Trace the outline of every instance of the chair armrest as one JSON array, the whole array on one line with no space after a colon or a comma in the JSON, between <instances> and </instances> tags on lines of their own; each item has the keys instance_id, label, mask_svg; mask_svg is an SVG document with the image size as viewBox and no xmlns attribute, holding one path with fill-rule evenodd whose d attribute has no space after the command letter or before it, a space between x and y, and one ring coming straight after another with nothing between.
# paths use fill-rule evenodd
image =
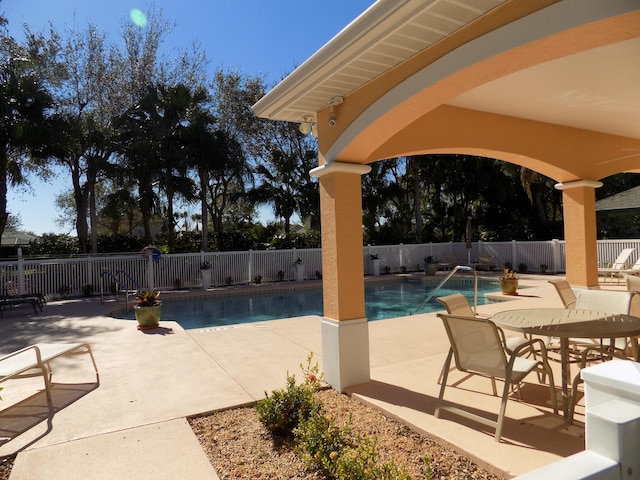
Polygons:
<instances>
[{"instance_id":1,"label":"chair armrest","mask_svg":"<svg viewBox=\"0 0 640 480\"><path fill-rule=\"evenodd\" d=\"M545 343L542 339L538 338L533 338L523 343L515 348L512 353L513 356L517 356L521 350L531 347L535 344L540 344L540 351L542 354L543 358L546 358L547 353L547 349Z\"/></svg>"}]
</instances>

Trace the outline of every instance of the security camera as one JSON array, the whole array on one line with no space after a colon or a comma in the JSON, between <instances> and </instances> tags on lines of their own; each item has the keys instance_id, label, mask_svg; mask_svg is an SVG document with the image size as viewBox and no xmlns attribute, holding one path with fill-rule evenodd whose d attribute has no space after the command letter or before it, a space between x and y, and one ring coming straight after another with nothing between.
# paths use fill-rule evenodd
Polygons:
<instances>
[{"instance_id":1,"label":"security camera","mask_svg":"<svg viewBox=\"0 0 640 480\"><path fill-rule=\"evenodd\" d=\"M336 124L336 120L334 115L332 113L329 117L328 122L329 126L334 127Z\"/></svg>"}]
</instances>

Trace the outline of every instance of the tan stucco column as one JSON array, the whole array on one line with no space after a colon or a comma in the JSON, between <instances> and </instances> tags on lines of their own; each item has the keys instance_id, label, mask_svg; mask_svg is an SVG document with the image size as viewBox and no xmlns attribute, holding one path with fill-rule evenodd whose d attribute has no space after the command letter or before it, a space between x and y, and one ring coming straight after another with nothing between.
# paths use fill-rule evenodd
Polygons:
<instances>
[{"instance_id":1,"label":"tan stucco column","mask_svg":"<svg viewBox=\"0 0 640 480\"><path fill-rule=\"evenodd\" d=\"M370 166L338 162L332 162L311 170L310 175L320 179L320 204L321 212L324 315L322 323L322 347L324 379L335 389L342 392L346 387L368 382L370 378L368 324L364 308L364 280L361 175L370 172Z\"/></svg>"},{"instance_id":2,"label":"tan stucco column","mask_svg":"<svg viewBox=\"0 0 640 480\"><path fill-rule=\"evenodd\" d=\"M601 187L602 183L598 181L581 180L567 183L558 183L555 187L563 192L563 208L566 263L566 278L569 283L576 286L592 287L598 285L597 231L595 203L595 188Z\"/></svg>"}]
</instances>

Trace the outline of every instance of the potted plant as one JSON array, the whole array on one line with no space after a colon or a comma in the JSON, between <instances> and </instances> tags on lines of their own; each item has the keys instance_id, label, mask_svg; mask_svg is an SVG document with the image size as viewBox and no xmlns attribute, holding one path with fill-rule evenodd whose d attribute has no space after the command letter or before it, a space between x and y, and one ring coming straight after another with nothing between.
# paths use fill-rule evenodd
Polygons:
<instances>
[{"instance_id":1,"label":"potted plant","mask_svg":"<svg viewBox=\"0 0 640 480\"><path fill-rule=\"evenodd\" d=\"M296 281L304 281L305 270L303 262L301 258L297 258L297 259L294 263L296 270Z\"/></svg>"},{"instance_id":2,"label":"potted plant","mask_svg":"<svg viewBox=\"0 0 640 480\"><path fill-rule=\"evenodd\" d=\"M500 285L502 293L506 295L517 295L518 279L515 273L512 269L505 268L503 272L503 276L499 278Z\"/></svg>"},{"instance_id":3,"label":"potted plant","mask_svg":"<svg viewBox=\"0 0 640 480\"><path fill-rule=\"evenodd\" d=\"M370 257L372 261L373 265L373 275L375 276L379 276L380 274L380 261L379 254L375 253L377 254L370 254Z\"/></svg>"},{"instance_id":4,"label":"potted plant","mask_svg":"<svg viewBox=\"0 0 640 480\"><path fill-rule=\"evenodd\" d=\"M425 275L435 275L437 271L438 265L438 261L433 259L433 256L429 255L424 258L424 269Z\"/></svg>"},{"instance_id":5,"label":"potted plant","mask_svg":"<svg viewBox=\"0 0 640 480\"><path fill-rule=\"evenodd\" d=\"M138 329L141 330L158 327L161 314L161 303L159 300L160 291L155 290L147 290L136 293L136 304L134 308L135 317L138 322Z\"/></svg>"},{"instance_id":6,"label":"potted plant","mask_svg":"<svg viewBox=\"0 0 640 480\"><path fill-rule=\"evenodd\" d=\"M212 281L211 268L211 264L207 261L201 263L200 268L201 275L202 279L202 289L208 289L211 285Z\"/></svg>"}]
</instances>

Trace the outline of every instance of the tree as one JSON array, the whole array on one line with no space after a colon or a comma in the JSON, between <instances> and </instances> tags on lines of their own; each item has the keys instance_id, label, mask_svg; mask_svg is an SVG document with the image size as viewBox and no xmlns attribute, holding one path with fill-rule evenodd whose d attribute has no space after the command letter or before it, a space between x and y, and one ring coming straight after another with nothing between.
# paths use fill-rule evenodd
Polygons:
<instances>
[{"instance_id":1,"label":"tree","mask_svg":"<svg viewBox=\"0 0 640 480\"><path fill-rule=\"evenodd\" d=\"M265 143L272 147L267 161L259 163L254 167L260 184L250 192L250 197L258 203L271 205L275 215L283 220L285 237L290 234L291 220L292 216L297 213L301 219L315 219L314 226L319 220L319 204L318 183L312 180L308 173L310 169L317 165L317 152L307 136L300 133L297 125L285 122L274 122L271 132L265 131Z\"/></svg>"},{"instance_id":2,"label":"tree","mask_svg":"<svg viewBox=\"0 0 640 480\"><path fill-rule=\"evenodd\" d=\"M22 169L22 161L25 155L43 158L50 132L48 114L53 104L51 96L36 77L28 71L28 63L21 59L4 58L0 66L0 236L4 231L8 221L7 202L7 189L9 183L16 184L24 181Z\"/></svg>"}]
</instances>

